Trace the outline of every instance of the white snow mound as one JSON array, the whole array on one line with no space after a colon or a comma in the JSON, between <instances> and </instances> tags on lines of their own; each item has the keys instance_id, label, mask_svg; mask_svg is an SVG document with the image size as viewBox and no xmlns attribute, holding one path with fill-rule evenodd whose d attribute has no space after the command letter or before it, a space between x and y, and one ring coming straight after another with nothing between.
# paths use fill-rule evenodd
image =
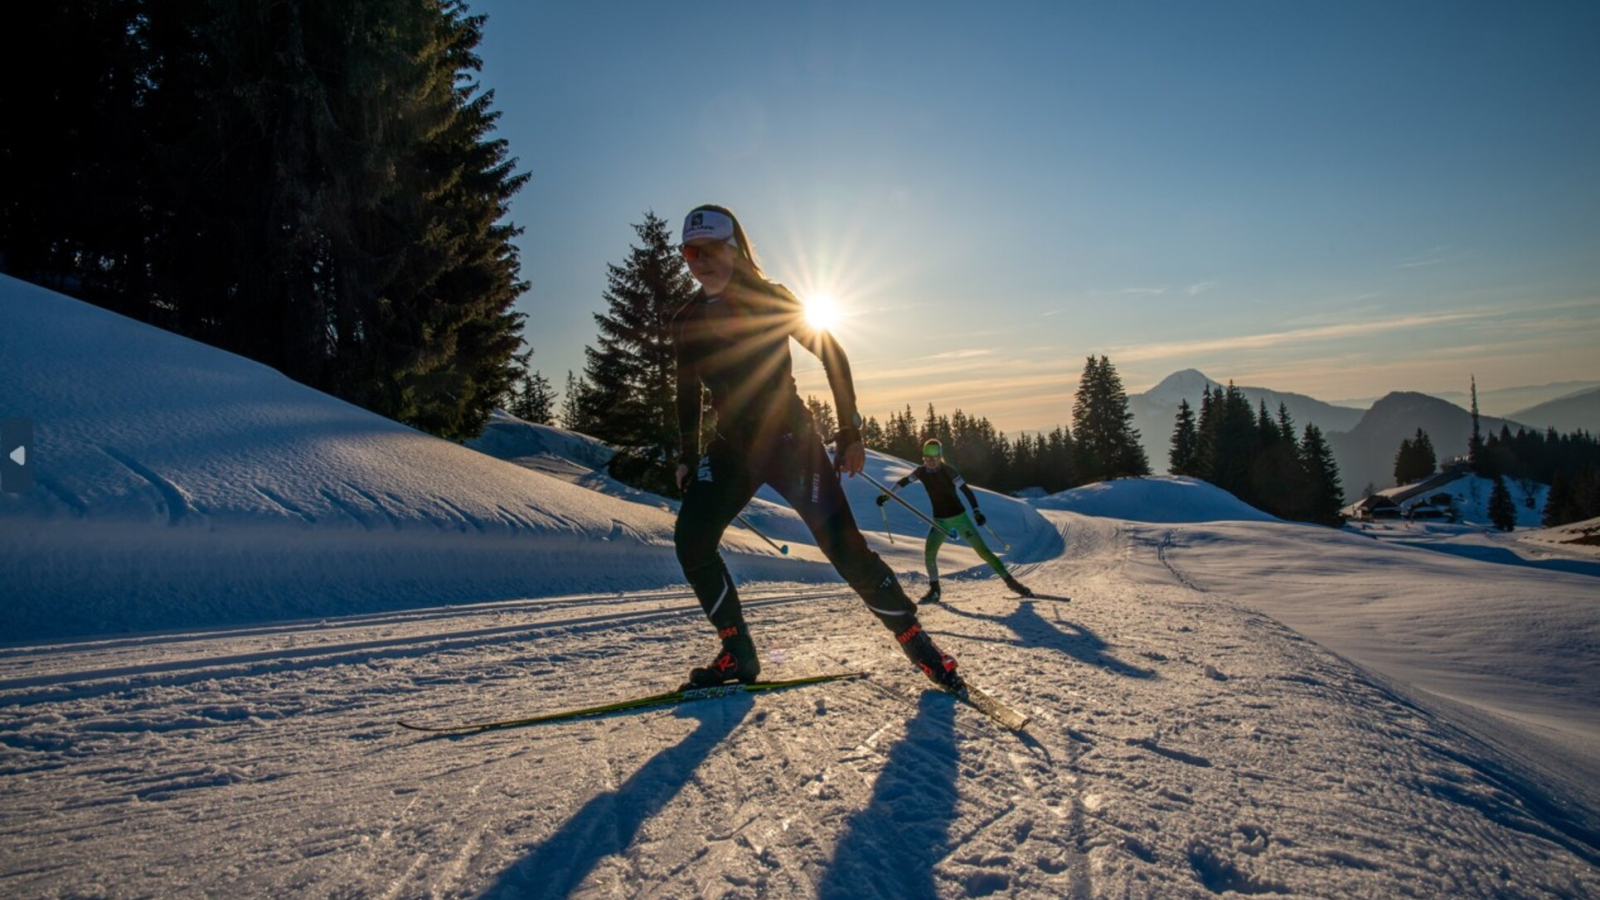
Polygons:
<instances>
[{"instance_id":1,"label":"white snow mound","mask_svg":"<svg viewBox=\"0 0 1600 900\"><path fill-rule=\"evenodd\" d=\"M1241 501L1228 492L1206 482L1191 478L1176 476L1158 476L1097 483L1061 492L1032 502L1035 508L1066 511L1093 516L1154 523L1190 523L1220 521L1280 521L1274 517Z\"/></svg>"}]
</instances>

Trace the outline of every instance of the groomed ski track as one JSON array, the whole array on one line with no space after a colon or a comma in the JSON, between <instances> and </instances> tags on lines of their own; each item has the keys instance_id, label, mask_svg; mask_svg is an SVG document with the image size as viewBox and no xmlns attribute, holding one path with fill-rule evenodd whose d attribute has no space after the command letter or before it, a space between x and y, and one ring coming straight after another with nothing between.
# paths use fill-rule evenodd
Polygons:
<instances>
[{"instance_id":1,"label":"groomed ski track","mask_svg":"<svg viewBox=\"0 0 1600 900\"><path fill-rule=\"evenodd\" d=\"M1209 898L1230 892L1301 897L1600 897L1600 844L1589 807L1431 704L1249 608L1186 568L1182 543L1160 528L1047 511L1066 541L1063 555L1016 569L1041 599L1015 599L993 578L947 581L944 604L927 608L925 623L980 685L1034 717L1025 734L1012 734L925 685L844 585L746 585L748 616L770 678L865 668L870 679L458 738L406 733L394 721L526 714L670 688L713 648L698 606L686 589L579 596L0 650L0 771L11 789L0 814L4 896L450 897Z\"/></svg>"}]
</instances>

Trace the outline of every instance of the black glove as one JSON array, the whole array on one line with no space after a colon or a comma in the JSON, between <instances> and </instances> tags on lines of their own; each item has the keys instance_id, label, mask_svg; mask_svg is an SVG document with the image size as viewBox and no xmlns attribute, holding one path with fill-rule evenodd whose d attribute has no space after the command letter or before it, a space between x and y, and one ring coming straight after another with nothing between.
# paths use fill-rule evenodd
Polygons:
<instances>
[{"instance_id":1,"label":"black glove","mask_svg":"<svg viewBox=\"0 0 1600 900\"><path fill-rule=\"evenodd\" d=\"M986 517L979 509L973 509L973 515L977 525L982 526L986 524Z\"/></svg>"},{"instance_id":2,"label":"black glove","mask_svg":"<svg viewBox=\"0 0 1600 900\"><path fill-rule=\"evenodd\" d=\"M846 450L851 446L862 441L859 429L849 426L845 426L840 428L835 437L835 464L842 462Z\"/></svg>"},{"instance_id":3,"label":"black glove","mask_svg":"<svg viewBox=\"0 0 1600 900\"><path fill-rule=\"evenodd\" d=\"M889 501L889 495L880 493L875 501L878 506L883 506Z\"/></svg>"}]
</instances>

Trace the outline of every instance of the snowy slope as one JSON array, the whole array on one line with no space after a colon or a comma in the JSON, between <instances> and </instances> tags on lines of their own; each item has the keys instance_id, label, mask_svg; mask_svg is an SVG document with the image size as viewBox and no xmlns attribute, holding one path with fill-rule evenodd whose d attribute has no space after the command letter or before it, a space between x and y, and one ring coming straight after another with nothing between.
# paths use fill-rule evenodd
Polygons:
<instances>
[{"instance_id":1,"label":"snowy slope","mask_svg":"<svg viewBox=\"0 0 1600 900\"><path fill-rule=\"evenodd\" d=\"M0 304L8 327L0 330L0 392L7 414L34 419L36 488L26 495L0 494L0 536L9 557L0 574L0 634L11 640L369 612L443 603L469 603L561 592L661 587L682 582L671 541L675 505L627 488L590 469L604 461L604 446L581 436L501 418L479 442L484 453L431 437L300 385L264 366L1 275ZM730 529L724 542L736 576L744 580L838 580L793 512L758 502L749 518L792 550L784 556L743 528ZM1060 549L1057 534L1028 505L992 494L984 501L997 529L1009 529L1021 558L1039 558ZM892 519L904 537L893 546L879 533L872 538L898 570L921 571L920 530L908 512ZM980 565L969 549L952 546L944 558L948 573ZM848 485L854 508L868 511L876 491L861 478ZM881 479L896 477L905 464L874 454L869 469Z\"/></svg>"},{"instance_id":2,"label":"snowy slope","mask_svg":"<svg viewBox=\"0 0 1600 900\"><path fill-rule=\"evenodd\" d=\"M599 472L605 449L586 438L501 417L473 449L426 437L287 382L272 371L11 281L0 281L0 303L27 331L0 332L0 397L38 422L41 489L0 500L0 628L0 897L185 897L1210 898L1232 894L1354 898L1586 898L1600 893L1600 557L1571 536L1420 529L1391 534L1282 523L1190 478L1130 479L1023 503L984 492L983 506L1034 600L1010 596L962 546L944 550L947 602L924 608L924 622L972 678L1034 716L1026 734L1011 734L925 685L877 622L816 556L791 510L758 500L751 518L793 550L785 557L740 528L726 542L769 677L861 669L860 681L458 738L429 738L396 728L398 718L440 723L541 712L671 688L716 645L670 551L672 501L623 489ZM903 576L920 571L922 523L893 506L888 541L865 478L847 487L868 536ZM908 463L873 455L867 472L885 483L909 471Z\"/></svg>"}]
</instances>

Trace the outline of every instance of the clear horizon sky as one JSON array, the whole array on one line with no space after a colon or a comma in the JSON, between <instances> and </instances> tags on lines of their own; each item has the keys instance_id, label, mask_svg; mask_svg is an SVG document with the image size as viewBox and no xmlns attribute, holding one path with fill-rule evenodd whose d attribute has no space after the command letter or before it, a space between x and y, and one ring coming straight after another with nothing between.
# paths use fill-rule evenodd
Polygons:
<instances>
[{"instance_id":1,"label":"clear horizon sky","mask_svg":"<svg viewBox=\"0 0 1600 900\"><path fill-rule=\"evenodd\" d=\"M1336 400L1400 391L1464 391L1475 373L1480 391L1600 377L1600 3L944 3L557 4L471 1L471 12L486 14L483 77L520 170L533 176L511 206L529 292L519 302L535 364L559 391L595 338L608 264L623 261L648 210L677 226L696 203L725 203L739 214L768 273L803 295L831 294L845 315L835 329L851 359L863 413L962 409L1012 433L1070 422L1071 395L1088 354L1109 356L1131 394L1189 367L1217 379ZM801 393L829 396L819 365L796 348Z\"/></svg>"}]
</instances>

